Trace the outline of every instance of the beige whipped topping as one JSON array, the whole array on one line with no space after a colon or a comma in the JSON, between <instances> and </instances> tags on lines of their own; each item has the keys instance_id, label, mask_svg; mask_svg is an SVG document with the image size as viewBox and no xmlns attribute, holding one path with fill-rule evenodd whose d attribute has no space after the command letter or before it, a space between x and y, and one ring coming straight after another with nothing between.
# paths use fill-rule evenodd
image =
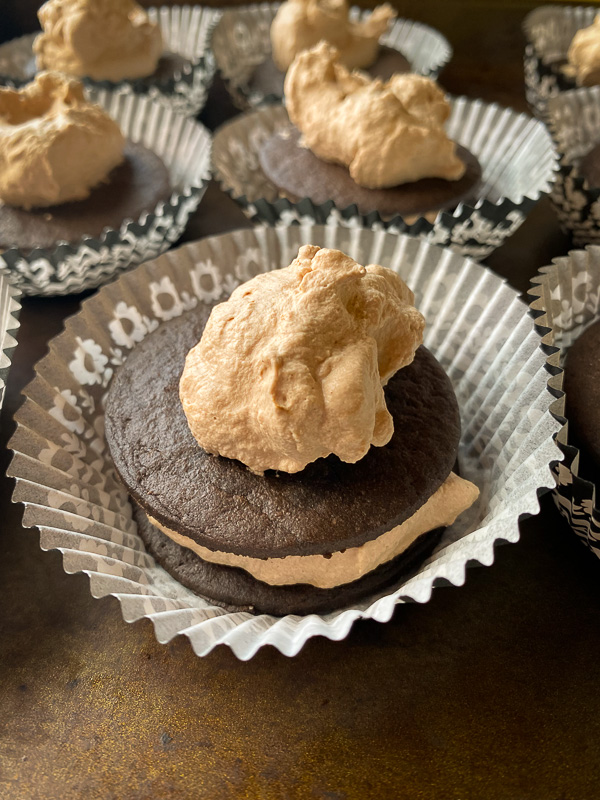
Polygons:
<instances>
[{"instance_id":1,"label":"beige whipped topping","mask_svg":"<svg viewBox=\"0 0 600 800\"><path fill-rule=\"evenodd\" d=\"M463 176L466 167L456 154L456 147L443 129L451 109L440 88L428 78L411 74L394 76L386 84L357 72L351 73L341 65L336 49L323 42L316 47L299 55L288 71L285 82L286 103L290 119L302 133L302 142L319 158L347 166L354 181L367 188L389 187L429 177L457 180Z\"/></svg>"},{"instance_id":2,"label":"beige whipped topping","mask_svg":"<svg viewBox=\"0 0 600 800\"><path fill-rule=\"evenodd\" d=\"M479 495L478 487L450 472L450 475L438 490L410 517L401 524L360 546L333 553L327 557L320 555L294 556L262 559L211 550L172 530L150 517L152 523L178 544L191 550L206 561L243 569L257 579L271 585L308 584L321 588L331 588L357 580L382 564L401 554L422 534L440 527L451 525L459 515L473 504Z\"/></svg>"},{"instance_id":3,"label":"beige whipped topping","mask_svg":"<svg viewBox=\"0 0 600 800\"><path fill-rule=\"evenodd\" d=\"M279 7L271 26L271 41L274 62L280 70L286 71L299 53L313 47L322 40L336 46L340 54L340 62L350 69L368 67L375 61L379 47L379 39L385 32L389 24L396 16L396 11L388 4L376 7L364 21L354 22L349 19L349 8L346 0L288 0Z\"/></svg>"},{"instance_id":4,"label":"beige whipped topping","mask_svg":"<svg viewBox=\"0 0 600 800\"><path fill-rule=\"evenodd\" d=\"M31 83L19 90L0 88L0 200L6 204L26 208L51 206L88 197L91 189L105 179L110 171L123 160L124 139L118 126L102 108L85 100L81 83L57 73L43 72Z\"/></svg>"},{"instance_id":5,"label":"beige whipped topping","mask_svg":"<svg viewBox=\"0 0 600 800\"><path fill-rule=\"evenodd\" d=\"M342 460L353 463L363 457L371 445L384 446L393 434L393 422L385 403L383 387L396 371L411 362L422 339L424 317L413 307L414 295L393 271L374 264L365 268L340 251L306 245L289 267L262 274L236 289L228 301L214 307L200 341L188 354L180 383L180 398L192 433L205 451L241 461L257 474L269 469L297 472L316 459L334 453Z\"/></svg>"},{"instance_id":6,"label":"beige whipped topping","mask_svg":"<svg viewBox=\"0 0 600 800\"><path fill-rule=\"evenodd\" d=\"M154 73L163 48L160 28L150 20L142 7L132 0L49 0L37 12L43 31L34 41L38 69L57 70L73 76L114 81L143 77Z\"/></svg>"},{"instance_id":7,"label":"beige whipped topping","mask_svg":"<svg viewBox=\"0 0 600 800\"><path fill-rule=\"evenodd\" d=\"M597 14L591 26L580 30L576 33L572 41L567 54L568 64L565 68L565 72L576 79L578 86L590 86L600 84L600 14Z\"/></svg>"}]
</instances>

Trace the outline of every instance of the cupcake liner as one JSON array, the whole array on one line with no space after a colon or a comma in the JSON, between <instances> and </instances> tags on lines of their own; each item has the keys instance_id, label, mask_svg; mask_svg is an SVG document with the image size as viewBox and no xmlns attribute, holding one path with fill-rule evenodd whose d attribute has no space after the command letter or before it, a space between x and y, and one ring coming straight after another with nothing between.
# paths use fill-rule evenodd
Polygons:
<instances>
[{"instance_id":1,"label":"cupcake liner","mask_svg":"<svg viewBox=\"0 0 600 800\"><path fill-rule=\"evenodd\" d=\"M398 602L428 602L435 584L463 585L468 564L492 564L495 542L516 542L519 538L518 518L539 512L538 493L554 485L548 463L562 457L553 440L561 425L549 411L553 398L547 390L546 359L526 306L502 279L467 258L410 237L369 230L304 225L240 230L183 246L124 275L84 302L80 313L67 320L65 332L50 342L49 354L36 365L36 377L25 391L26 400L16 416L18 426L9 446L16 451L8 473L17 479L13 500L25 503L23 525L38 527L42 549L60 549L66 572L87 572L93 596L113 595L120 600L124 620L152 619L158 640L165 643L180 633L188 637L197 655L209 653L217 644L227 644L240 659L247 659L268 643L291 657L314 635L343 639L357 618L389 620ZM118 481L104 440L102 399L115 371L133 347L160 324L204 302L220 299L253 275L289 264L305 242L338 248L362 263L381 263L398 271L416 293L416 304L429 320L424 341L441 362L453 382L461 410L463 431L459 454L460 474L480 485L481 500L446 532L431 557L397 588L332 613L279 617L227 611L193 595L153 562L137 534L126 491Z\"/></svg>"},{"instance_id":2,"label":"cupcake liner","mask_svg":"<svg viewBox=\"0 0 600 800\"><path fill-rule=\"evenodd\" d=\"M564 74L556 62L566 59L568 50L574 35L580 29L591 25L598 11L598 7L545 5L536 8L527 15L523 23L523 29L527 42L524 58L524 71L527 101L534 114L541 119L545 119L549 99L575 87L575 81Z\"/></svg>"},{"instance_id":3,"label":"cupcake liner","mask_svg":"<svg viewBox=\"0 0 600 800\"><path fill-rule=\"evenodd\" d=\"M581 541L600 558L600 512L595 485L579 476L580 450L568 443L568 425L565 415L565 398L562 390L563 376L561 365L570 346L589 325L600 318L600 247L591 245L582 250L573 250L566 256L554 259L552 264L541 269L533 279L530 291L531 309L544 345L551 356L549 360L554 374L552 387L558 399L554 411L563 424L556 440L564 456L564 460L552 466L556 484L553 495L557 507Z\"/></svg>"},{"instance_id":4,"label":"cupcake liner","mask_svg":"<svg viewBox=\"0 0 600 800\"><path fill-rule=\"evenodd\" d=\"M197 6L184 5L154 7L146 9L150 20L159 23L166 49L191 61L169 77L153 81L151 77L116 82L108 81L97 81L87 78L82 79L87 86L96 90L119 91L126 94L141 93L166 103L179 113L191 116L197 115L204 107L215 70L214 56L208 45L213 27L219 19L219 14L216 10ZM37 33L17 38L0 46L0 83L19 85L29 82L35 72L35 61L32 48Z\"/></svg>"},{"instance_id":5,"label":"cupcake liner","mask_svg":"<svg viewBox=\"0 0 600 800\"><path fill-rule=\"evenodd\" d=\"M284 106L270 106L242 114L216 131L213 144L213 171L223 190L229 193L251 219L273 225L301 221L322 224L343 224L351 226L379 227L423 237L432 243L451 247L464 255L483 259L503 243L522 223L540 197L550 191L558 164L553 144L544 126L527 115L478 100L458 97L451 99L452 112L446 127L450 137L477 155L482 167L482 183L478 191L479 198L473 206L461 202L454 210L442 211L430 221L422 217L414 221L397 216L383 219L377 212L360 214L355 204L339 210L332 201L317 206L307 197L295 203L283 197L263 173L258 156L261 147L271 135L290 124Z\"/></svg>"},{"instance_id":6,"label":"cupcake liner","mask_svg":"<svg viewBox=\"0 0 600 800\"><path fill-rule=\"evenodd\" d=\"M219 71L235 104L242 110L265 103L279 103L283 100L281 94L265 94L250 88L249 81L255 68L271 53L270 28L273 19L281 3L263 3L225 10L212 31L211 45ZM452 56L452 49L448 41L436 30L424 24L404 19L396 19L380 40L383 45L399 51L411 62L414 72L430 77L435 78ZM370 13L353 6L350 17L355 20Z\"/></svg>"},{"instance_id":7,"label":"cupcake liner","mask_svg":"<svg viewBox=\"0 0 600 800\"><path fill-rule=\"evenodd\" d=\"M18 315L21 307L19 302L20 292L8 280L5 276L0 275L0 408L2 407L6 383L13 350L16 346L16 333L19 326Z\"/></svg>"},{"instance_id":8,"label":"cupcake liner","mask_svg":"<svg viewBox=\"0 0 600 800\"><path fill-rule=\"evenodd\" d=\"M591 188L579 173L576 164L600 139L600 86L581 88L562 93L550 99L547 105L547 123L560 158L560 165L551 195L563 230L572 232L574 244L578 246L600 241L600 188Z\"/></svg>"},{"instance_id":9,"label":"cupcake liner","mask_svg":"<svg viewBox=\"0 0 600 800\"><path fill-rule=\"evenodd\" d=\"M161 157L169 171L173 192L169 199L134 220L125 218L119 230L105 228L100 237L86 237L76 242L60 243L54 248L35 248L29 252L13 247L0 253L0 273L4 273L27 295L62 295L96 287L114 278L119 272L159 254L176 242L184 231L189 216L197 207L205 191L210 175L211 136L201 124L146 96L101 90L88 90L89 99L103 106L119 124L124 135L135 142L140 142Z\"/></svg>"}]
</instances>

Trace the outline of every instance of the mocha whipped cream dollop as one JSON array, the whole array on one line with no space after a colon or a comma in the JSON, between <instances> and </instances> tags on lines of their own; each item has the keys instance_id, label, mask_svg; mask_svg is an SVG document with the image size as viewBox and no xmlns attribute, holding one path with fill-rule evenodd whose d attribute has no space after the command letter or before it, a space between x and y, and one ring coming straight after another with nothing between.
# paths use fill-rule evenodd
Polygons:
<instances>
[{"instance_id":1,"label":"mocha whipped cream dollop","mask_svg":"<svg viewBox=\"0 0 600 800\"><path fill-rule=\"evenodd\" d=\"M349 20L349 9L346 0L288 0L281 5L271 25L271 40L274 63L281 70L285 72L299 53L313 47L323 39L336 47L340 54L340 61L349 68L361 68L370 66L376 59L379 47L379 39L396 15L396 11L388 4L376 7L367 18L359 22Z\"/></svg>"},{"instance_id":2,"label":"mocha whipped cream dollop","mask_svg":"<svg viewBox=\"0 0 600 800\"><path fill-rule=\"evenodd\" d=\"M296 472L315 460L333 453L345 462L356 462L365 455L371 445L384 446L393 435L393 420L386 407L383 387L396 371L411 362L422 339L424 318L413 306L413 294L395 272L376 265L364 267L340 251L306 245L289 267L262 274L236 289L228 301L214 307L199 343L189 351L180 383L180 397L192 434L206 451L241 461L257 474L269 469Z\"/></svg>"},{"instance_id":3,"label":"mocha whipped cream dollop","mask_svg":"<svg viewBox=\"0 0 600 800\"><path fill-rule=\"evenodd\" d=\"M38 69L56 70L78 77L89 77L96 80L117 81L142 77L152 74L156 68L163 49L160 29L157 24L151 22L143 8L132 0L49 0L37 12L43 31L34 41Z\"/></svg>"},{"instance_id":4,"label":"mocha whipped cream dollop","mask_svg":"<svg viewBox=\"0 0 600 800\"><path fill-rule=\"evenodd\" d=\"M285 82L286 103L290 119L302 133L302 143L321 159L347 166L353 181L366 188L384 188L431 177L458 181L467 169L456 153L455 143L448 138L443 126L450 113L450 107L439 87L428 78L411 74L395 75L386 84L358 72L350 73L340 62L336 49L323 42L316 47L299 55L288 71Z\"/></svg>"},{"instance_id":5,"label":"mocha whipped cream dollop","mask_svg":"<svg viewBox=\"0 0 600 800\"><path fill-rule=\"evenodd\" d=\"M65 202L87 198L92 188L104 180L110 171L123 160L124 139L118 126L102 108L85 101L82 85L77 81L54 72L42 72L29 84L19 90L0 88L0 200L6 204L25 208L53 206Z\"/></svg>"},{"instance_id":6,"label":"mocha whipped cream dollop","mask_svg":"<svg viewBox=\"0 0 600 800\"><path fill-rule=\"evenodd\" d=\"M568 51L568 64L565 68L565 72L576 79L578 86L590 86L600 84L600 14L598 14L591 26L580 30L575 34Z\"/></svg>"}]
</instances>

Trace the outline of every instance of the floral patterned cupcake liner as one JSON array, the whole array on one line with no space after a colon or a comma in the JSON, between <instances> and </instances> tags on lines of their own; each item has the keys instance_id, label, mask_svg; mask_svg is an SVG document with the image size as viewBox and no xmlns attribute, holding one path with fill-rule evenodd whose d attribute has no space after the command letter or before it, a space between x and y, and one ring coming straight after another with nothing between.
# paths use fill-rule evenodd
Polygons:
<instances>
[{"instance_id":1,"label":"floral patterned cupcake liner","mask_svg":"<svg viewBox=\"0 0 600 800\"><path fill-rule=\"evenodd\" d=\"M211 135L201 124L146 96L116 92L88 90L89 99L102 105L119 124L125 136L142 144L160 156L168 169L173 189L171 196L135 220L125 218L119 230L106 228L99 237L85 237L78 242L60 243L54 248L38 248L28 251L12 247L0 253L0 274L4 273L27 295L62 295L94 288L112 279L123 270L156 256L176 242L183 233L189 217L196 209L205 191L210 175Z\"/></svg>"},{"instance_id":2,"label":"floral patterned cupcake liner","mask_svg":"<svg viewBox=\"0 0 600 800\"><path fill-rule=\"evenodd\" d=\"M573 250L566 256L554 259L552 265L542 268L533 280L529 294L531 301L530 306L545 349L549 356L549 369L552 375L549 385L558 399L554 411L563 426L557 437L557 443L565 458L552 466L556 484L553 495L557 507L581 541L600 558L600 509L598 508L596 486L579 475L580 451L568 443L568 424L565 413L562 364L570 346L587 327L600 318L600 247L591 244L584 250Z\"/></svg>"},{"instance_id":3,"label":"floral patterned cupcake liner","mask_svg":"<svg viewBox=\"0 0 600 800\"><path fill-rule=\"evenodd\" d=\"M549 99L575 87L574 80L565 75L560 66L566 60L568 50L574 35L580 29L591 25L599 9L594 7L545 5L535 9L528 14L523 23L523 30L527 40L524 58L524 71L527 100L532 111L538 118L545 120Z\"/></svg>"},{"instance_id":4,"label":"floral patterned cupcake liner","mask_svg":"<svg viewBox=\"0 0 600 800\"><path fill-rule=\"evenodd\" d=\"M5 389L12 353L17 344L16 333L19 326L18 317L21 306L19 302L20 291L9 282L6 276L0 275L0 408L2 407Z\"/></svg>"},{"instance_id":5,"label":"floral patterned cupcake liner","mask_svg":"<svg viewBox=\"0 0 600 800\"><path fill-rule=\"evenodd\" d=\"M13 500L24 503L24 526L38 528L42 549L60 549L66 572L86 572L93 596L117 596L125 620L152 619L158 640L165 643L180 633L188 637L197 655L205 655L219 644L227 644L241 660L250 658L267 643L289 656L296 654L311 636L321 635L337 641L345 637L357 618L389 621L397 603L428 601L436 584L463 585L468 564L492 565L496 543L519 540L519 518L539 512L538 494L554 485L548 464L561 457L553 439L561 426L550 411L553 399L547 390L546 358L526 307L504 280L470 260L415 238L379 231L306 225L236 231L183 246L122 276L83 303L81 311L66 322L66 330L50 343L49 354L36 365L36 377L25 390L26 400L16 416L18 427L9 445L15 452L8 473L17 479ZM482 492L476 505L447 530L431 557L396 588L329 614L279 617L227 611L204 600L176 582L148 555L137 532L126 491L117 479L103 433L103 398L115 371L144 337L161 324L204 302L216 301L256 274L289 264L302 244L308 243L341 249L361 263L380 263L397 271L416 293L416 303L428 321L424 342L441 362L453 383L461 411L463 430L459 453L460 474L478 484Z\"/></svg>"},{"instance_id":6,"label":"floral patterned cupcake liner","mask_svg":"<svg viewBox=\"0 0 600 800\"><path fill-rule=\"evenodd\" d=\"M229 193L251 219L273 225L304 221L325 224L376 227L423 237L432 243L451 247L464 255L485 258L515 232L541 197L550 192L558 166L556 152L545 127L530 117L500 106L462 97L451 98L452 112L446 127L450 137L477 155L482 167L482 180L476 204L461 203L452 211L441 211L432 222L424 218L406 220L399 216L384 219L376 212L360 214L355 204L340 210L332 201L318 205L306 198L293 202L279 195L279 191L263 173L259 160L260 149L270 135L290 125L284 106L269 106L240 115L215 131L213 146L213 171L223 190Z\"/></svg>"},{"instance_id":7,"label":"floral patterned cupcake liner","mask_svg":"<svg viewBox=\"0 0 600 800\"><path fill-rule=\"evenodd\" d=\"M282 94L266 94L250 87L250 80L255 69L271 52L270 29L272 21L281 3L263 3L225 10L212 30L211 45L219 71L235 104L242 110L265 103L282 103ZM381 38L381 44L399 51L408 59L416 73L435 78L452 56L452 49L448 41L436 30L424 24L404 19L396 19ZM356 19L368 13L354 6L351 10L351 18Z\"/></svg>"},{"instance_id":8,"label":"floral patterned cupcake liner","mask_svg":"<svg viewBox=\"0 0 600 800\"><path fill-rule=\"evenodd\" d=\"M215 60L209 45L212 29L219 19L219 11L198 6L185 5L153 7L146 10L150 19L160 25L165 47L171 52L181 56L189 62L171 76L153 81L152 77L114 82L82 79L87 86L95 90L119 91L125 94L135 93L147 95L152 98L168 104L177 112L189 116L196 116L204 107L215 70ZM35 73L35 63L32 47L36 34L30 34L0 45L0 83L19 86L30 81Z\"/></svg>"},{"instance_id":9,"label":"floral patterned cupcake liner","mask_svg":"<svg viewBox=\"0 0 600 800\"><path fill-rule=\"evenodd\" d=\"M560 157L560 166L551 195L563 230L572 232L574 245L581 246L590 243L600 243L600 188L591 188L579 173L577 163L600 139L600 86L580 88L565 92L550 99L547 105L547 124Z\"/></svg>"}]
</instances>

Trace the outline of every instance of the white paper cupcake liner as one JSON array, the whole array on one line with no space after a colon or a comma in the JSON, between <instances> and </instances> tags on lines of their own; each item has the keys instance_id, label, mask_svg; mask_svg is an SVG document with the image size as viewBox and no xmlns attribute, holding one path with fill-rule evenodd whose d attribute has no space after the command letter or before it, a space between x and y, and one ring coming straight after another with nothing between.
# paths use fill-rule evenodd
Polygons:
<instances>
[{"instance_id":1,"label":"white paper cupcake liner","mask_svg":"<svg viewBox=\"0 0 600 800\"><path fill-rule=\"evenodd\" d=\"M263 3L225 10L213 29L211 43L217 66L235 104L242 110L265 103L279 103L283 100L281 94L266 94L251 88L249 84L254 69L271 54L270 28L273 19L281 3ZM436 30L424 24L404 19L396 19L380 40L383 45L402 52L416 73L435 78L452 56L452 49L448 41ZM353 6L350 18L355 19L370 13Z\"/></svg>"},{"instance_id":2,"label":"white paper cupcake liner","mask_svg":"<svg viewBox=\"0 0 600 800\"><path fill-rule=\"evenodd\" d=\"M263 144L273 133L289 125L288 112L281 106L269 106L240 115L215 131L213 146L213 171L223 190L229 193L252 220L274 225L301 221L328 224L385 228L425 238L432 243L451 247L462 254L478 258L486 257L518 229L540 197L550 192L558 165L554 147L545 126L530 117L500 106L462 97L451 98L452 112L446 127L450 137L477 155L482 167L482 180L476 204L461 203L453 211L441 211L432 223L424 218L406 221L400 216L384 219L376 212L360 214L355 204L341 210L331 201L317 206L307 197L295 203L282 196L261 169L258 155Z\"/></svg>"},{"instance_id":3,"label":"white paper cupcake liner","mask_svg":"<svg viewBox=\"0 0 600 800\"><path fill-rule=\"evenodd\" d=\"M562 364L570 346L589 325L600 318L600 247L591 244L584 250L573 250L566 256L555 259L551 265L543 268L533 280L530 291L531 307L544 345L551 356L549 360L555 376L552 380L552 387L559 399L555 409L558 418L563 420L563 427L556 439L565 459L553 465L556 487L553 494L556 505L577 536L600 558L600 510L598 506L596 486L579 475L580 450L568 443L568 425L565 415L565 398L562 389Z\"/></svg>"},{"instance_id":4,"label":"white paper cupcake liner","mask_svg":"<svg viewBox=\"0 0 600 800\"><path fill-rule=\"evenodd\" d=\"M569 47L576 31L591 25L599 10L598 7L545 5L532 10L524 20L523 29L527 42L524 59L524 71L527 100L534 114L543 120L546 116L548 100L564 91L575 88L575 81L564 74L557 62L566 59Z\"/></svg>"},{"instance_id":5,"label":"white paper cupcake liner","mask_svg":"<svg viewBox=\"0 0 600 800\"><path fill-rule=\"evenodd\" d=\"M173 250L125 275L84 302L81 312L67 320L65 332L51 342L49 353L36 367L37 376L25 390L26 400L16 416L18 427L9 445L16 452L8 473L17 479L13 500L24 503L24 525L38 527L42 549L60 549L66 571L88 573L92 595L118 597L125 620L152 619L158 640L165 643L180 633L188 637L197 655L206 655L218 644L227 644L240 659L248 659L267 643L289 656L296 654L310 637L320 635L336 640L344 638L357 618L389 620L398 602L428 602L435 584L463 585L468 564L491 565L496 542L516 542L519 538L519 518L539 512L538 493L554 484L548 464L561 457L553 439L561 426L549 410L553 399L547 388L546 358L526 307L504 280L470 260L417 239L378 231L305 225L278 228L259 227L210 238ZM114 373L132 348L157 326L206 301L219 299L253 275L289 264L305 242L338 248L362 263L379 263L397 270L416 293L416 303L428 321L424 341L440 361L453 382L461 411L463 431L459 455L460 473L480 486L481 499L457 524L447 529L437 549L415 574L389 593L325 615L279 617L228 612L203 600L179 584L151 559L137 534L126 491L117 480L104 438L102 400Z\"/></svg>"},{"instance_id":6,"label":"white paper cupcake liner","mask_svg":"<svg viewBox=\"0 0 600 800\"><path fill-rule=\"evenodd\" d=\"M591 188L580 174L576 162L600 141L600 86L587 88L583 87L562 93L550 99L547 105L547 123L560 158L560 166L551 195L563 230L572 232L574 245L580 246L600 241L600 188Z\"/></svg>"},{"instance_id":7,"label":"white paper cupcake liner","mask_svg":"<svg viewBox=\"0 0 600 800\"><path fill-rule=\"evenodd\" d=\"M17 330L19 326L18 315L21 307L19 301L20 291L10 284L6 276L0 275L0 408L2 407L8 373L11 362L12 353L17 344L16 337Z\"/></svg>"},{"instance_id":8,"label":"white paper cupcake liner","mask_svg":"<svg viewBox=\"0 0 600 800\"><path fill-rule=\"evenodd\" d=\"M149 18L160 25L165 49L190 61L171 76L160 79L144 78L115 82L84 79L84 83L95 90L103 89L125 93L141 93L172 106L175 111L190 116L198 114L204 106L215 71L214 57L209 46L212 28L219 19L219 11L198 6L183 5L154 7L147 9ZM0 83L21 85L30 81L35 71L35 63L32 47L36 34L30 34L0 45Z\"/></svg>"},{"instance_id":9,"label":"white paper cupcake liner","mask_svg":"<svg viewBox=\"0 0 600 800\"><path fill-rule=\"evenodd\" d=\"M88 95L92 101L101 104L119 124L124 135L135 142L140 142L161 157L169 171L173 191L170 198L144 213L137 220L125 219L119 230L106 228L99 238L89 237L71 243L59 243L53 248L38 248L28 251L12 247L0 253L0 270L27 295L63 295L96 287L112 279L123 270L156 256L177 241L183 232L190 214L196 209L205 191L210 175L211 135L200 123L174 111L171 107L145 96L89 89Z\"/></svg>"}]
</instances>

